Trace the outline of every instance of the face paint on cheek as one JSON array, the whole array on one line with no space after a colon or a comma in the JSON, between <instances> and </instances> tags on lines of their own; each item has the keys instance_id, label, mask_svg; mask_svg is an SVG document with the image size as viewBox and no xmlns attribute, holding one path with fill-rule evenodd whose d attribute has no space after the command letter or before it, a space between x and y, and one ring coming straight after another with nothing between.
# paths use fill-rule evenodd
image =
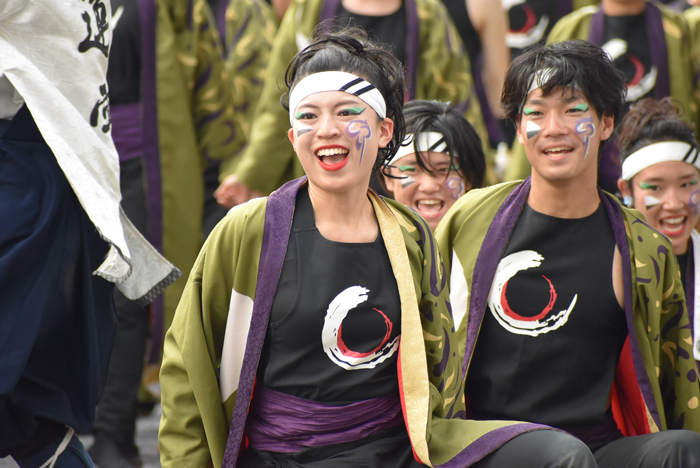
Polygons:
<instances>
[{"instance_id":1,"label":"face paint on cheek","mask_svg":"<svg viewBox=\"0 0 700 468\"><path fill-rule=\"evenodd\" d=\"M689 202L689 206L693 211L694 215L696 216L700 214L700 191L696 191L691 194L691 196Z\"/></svg>"},{"instance_id":2,"label":"face paint on cheek","mask_svg":"<svg viewBox=\"0 0 700 468\"><path fill-rule=\"evenodd\" d=\"M303 135L313 130L314 129L310 126L301 122L297 121L295 124L295 130L296 138L298 138Z\"/></svg>"},{"instance_id":3,"label":"face paint on cheek","mask_svg":"<svg viewBox=\"0 0 700 468\"><path fill-rule=\"evenodd\" d=\"M364 155L365 147L365 142L372 137L372 131L366 120L351 120L346 128L346 134L351 138L355 138L356 149L360 152L360 163L361 163Z\"/></svg>"},{"instance_id":4,"label":"face paint on cheek","mask_svg":"<svg viewBox=\"0 0 700 468\"><path fill-rule=\"evenodd\" d=\"M416 180L409 176L407 176L401 180L401 186L403 190L416 182Z\"/></svg>"},{"instance_id":5,"label":"face paint on cheek","mask_svg":"<svg viewBox=\"0 0 700 468\"><path fill-rule=\"evenodd\" d=\"M449 177L445 183L446 188L450 191L453 199L456 200L465 193L465 188L464 181L459 177Z\"/></svg>"},{"instance_id":6,"label":"face paint on cheek","mask_svg":"<svg viewBox=\"0 0 700 468\"><path fill-rule=\"evenodd\" d=\"M541 127L535 123L531 121L527 121L526 126L526 135L528 139L530 139L534 137L541 131Z\"/></svg>"},{"instance_id":7,"label":"face paint on cheek","mask_svg":"<svg viewBox=\"0 0 700 468\"><path fill-rule=\"evenodd\" d=\"M644 196L644 201L646 209L650 209L662 203L661 201L652 196Z\"/></svg>"},{"instance_id":8,"label":"face paint on cheek","mask_svg":"<svg viewBox=\"0 0 700 468\"><path fill-rule=\"evenodd\" d=\"M593 118L591 116L581 119L576 122L575 133L582 136L582 140L585 146L584 160L587 157L590 143L590 138L594 135L595 131L595 127L593 123ZM580 106L585 106L588 111L588 106L584 104L581 104L575 108L577 108Z\"/></svg>"}]
</instances>

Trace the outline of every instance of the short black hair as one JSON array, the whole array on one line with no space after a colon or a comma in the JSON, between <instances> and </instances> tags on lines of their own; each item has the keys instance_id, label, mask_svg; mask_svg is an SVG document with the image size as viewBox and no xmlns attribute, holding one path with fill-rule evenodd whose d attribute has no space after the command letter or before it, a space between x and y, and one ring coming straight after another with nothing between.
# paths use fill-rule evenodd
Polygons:
<instances>
[{"instance_id":1,"label":"short black hair","mask_svg":"<svg viewBox=\"0 0 700 468\"><path fill-rule=\"evenodd\" d=\"M528 48L511 63L507 70L501 100L501 105L507 118L516 122L538 71L552 68L552 73L541 88L544 96L549 95L557 87L572 91L578 89L600 117L607 115L618 118L625 102L626 89L626 80L623 74L616 68L605 51L589 42L580 40L570 40L547 45Z\"/></svg>"},{"instance_id":2,"label":"short black hair","mask_svg":"<svg viewBox=\"0 0 700 468\"><path fill-rule=\"evenodd\" d=\"M355 27L346 27L332 30L325 21L317 26L311 44L296 55L287 68L285 75L285 82L290 92L301 79L312 74L329 71L341 71L353 74L364 79L380 91L386 102L387 116L395 123L392 139L385 148L380 148L373 170L377 170L397 152L404 138L405 132L405 124L403 114L403 104L405 92L404 72L401 63L388 49L371 41L363 29ZM282 105L289 111L288 101L289 92L282 96Z\"/></svg>"},{"instance_id":3,"label":"short black hair","mask_svg":"<svg viewBox=\"0 0 700 468\"><path fill-rule=\"evenodd\" d=\"M473 189L483 187L486 168L486 164L481 140L474 128L463 115L451 108L449 103L437 101L415 100L404 105L404 117L406 121L406 132L415 135L432 131L441 133L444 137L448 153L452 160L452 166L457 165ZM415 147L415 138L413 143L419 166L430 173L418 151Z\"/></svg>"}]
</instances>

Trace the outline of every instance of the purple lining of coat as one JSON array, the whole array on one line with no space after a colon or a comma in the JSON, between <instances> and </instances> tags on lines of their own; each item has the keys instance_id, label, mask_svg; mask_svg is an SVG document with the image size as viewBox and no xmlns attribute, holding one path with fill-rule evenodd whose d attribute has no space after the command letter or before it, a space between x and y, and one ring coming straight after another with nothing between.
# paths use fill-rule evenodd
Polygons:
<instances>
[{"instance_id":1,"label":"purple lining of coat","mask_svg":"<svg viewBox=\"0 0 700 468\"><path fill-rule=\"evenodd\" d=\"M216 24L221 40L226 52L230 49L226 49L226 20L225 15L229 2L220 0L216 7L216 11L213 12L214 14Z\"/></svg>"},{"instance_id":2,"label":"purple lining of coat","mask_svg":"<svg viewBox=\"0 0 700 468\"><path fill-rule=\"evenodd\" d=\"M691 335L695 340L694 325L695 305L694 301L695 297L695 272L694 251L695 247L692 239L689 243L689 247L687 253L687 260L685 280L684 288L686 299L686 305L688 313L690 332L691 330Z\"/></svg>"},{"instance_id":3,"label":"purple lining of coat","mask_svg":"<svg viewBox=\"0 0 700 468\"><path fill-rule=\"evenodd\" d=\"M143 156L143 127L141 122L140 107L140 102L128 104L111 106L110 111L112 126L112 137L121 162Z\"/></svg>"},{"instance_id":4,"label":"purple lining of coat","mask_svg":"<svg viewBox=\"0 0 700 468\"><path fill-rule=\"evenodd\" d=\"M670 82L668 64L668 53L663 24L663 16L661 10L651 2L646 2L645 15L650 53L652 62L657 68L658 74L654 89L654 98L659 99L670 95ZM604 13L600 5L592 17L588 40L599 47L603 45L604 33Z\"/></svg>"},{"instance_id":5,"label":"purple lining of coat","mask_svg":"<svg viewBox=\"0 0 700 468\"><path fill-rule=\"evenodd\" d=\"M141 96L142 102L143 146L144 166L146 177L146 199L149 216L148 224L149 228L149 241L159 252L163 252L162 190L161 181L158 117L156 57L156 8L154 0L138 0L141 26L141 42L142 46L141 69ZM162 347L164 302L162 293L152 303L152 342L148 359L150 363L158 363L160 359L160 351Z\"/></svg>"},{"instance_id":6,"label":"purple lining of coat","mask_svg":"<svg viewBox=\"0 0 700 468\"><path fill-rule=\"evenodd\" d=\"M406 101L415 99L416 93L417 70L418 66L420 50L419 31L419 20L417 12L416 0L405 0L404 3L406 7L407 19L406 50L406 59L407 61L405 69L406 95ZM334 18L337 14L343 0L326 0L322 5L318 23L326 20Z\"/></svg>"},{"instance_id":7,"label":"purple lining of coat","mask_svg":"<svg viewBox=\"0 0 700 468\"><path fill-rule=\"evenodd\" d=\"M461 468L472 465L495 451L515 437L519 435L537 430L557 430L548 426L529 423L519 423L493 430L480 437L447 463L439 465L435 465L436 468Z\"/></svg>"},{"instance_id":8,"label":"purple lining of coat","mask_svg":"<svg viewBox=\"0 0 700 468\"><path fill-rule=\"evenodd\" d=\"M226 468L235 468L239 455L259 359L262 348L271 309L289 239L297 191L306 180L306 176L287 183L269 196L267 200L263 235L252 316L231 423L222 466Z\"/></svg>"},{"instance_id":9,"label":"purple lining of coat","mask_svg":"<svg viewBox=\"0 0 700 468\"><path fill-rule=\"evenodd\" d=\"M530 178L527 178L508 195L494 217L487 232L478 255L473 274L464 361L463 362L463 375L466 375L468 362L471 358L478 334L487 306L487 302L494 276L501 258L527 200L531 188ZM658 427L662 427L652 389L639 348L633 320L632 299L632 278L630 262L630 253L626 230L619 205L609 199L607 194L599 190L600 199L605 208L610 220L616 243L620 251L622 259L626 318L634 366L638 384L648 409Z\"/></svg>"},{"instance_id":10,"label":"purple lining of coat","mask_svg":"<svg viewBox=\"0 0 700 468\"><path fill-rule=\"evenodd\" d=\"M403 417L400 398L397 393L358 402L343 406L333 406L298 397L257 385L252 399L246 431L252 449L284 453L298 452L307 448L355 441L384 430L403 424Z\"/></svg>"}]
</instances>

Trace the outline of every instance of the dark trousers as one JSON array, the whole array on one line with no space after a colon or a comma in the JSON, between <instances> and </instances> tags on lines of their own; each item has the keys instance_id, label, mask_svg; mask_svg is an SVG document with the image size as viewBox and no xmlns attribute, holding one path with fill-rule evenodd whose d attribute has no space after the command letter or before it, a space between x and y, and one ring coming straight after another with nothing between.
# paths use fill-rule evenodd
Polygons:
<instances>
[{"instance_id":1,"label":"dark trousers","mask_svg":"<svg viewBox=\"0 0 700 468\"><path fill-rule=\"evenodd\" d=\"M128 299L115 289L114 297L118 319L118 326L111 357L105 389L101 400L97 407L94 428L95 433L102 433L126 448L134 448L135 426L138 413L138 396L140 388L147 342L149 334L149 321L147 309L136 302ZM136 228L146 237L148 233L148 217L143 179L143 166L140 158L120 162L120 183L122 194L122 207Z\"/></svg>"},{"instance_id":2,"label":"dark trousers","mask_svg":"<svg viewBox=\"0 0 700 468\"><path fill-rule=\"evenodd\" d=\"M593 451L585 444L571 435L555 431L542 430L527 433L516 437L482 460L472 465L472 468L654 468L691 468L700 467L700 435L687 430L672 430L646 435L622 438Z\"/></svg>"}]
</instances>

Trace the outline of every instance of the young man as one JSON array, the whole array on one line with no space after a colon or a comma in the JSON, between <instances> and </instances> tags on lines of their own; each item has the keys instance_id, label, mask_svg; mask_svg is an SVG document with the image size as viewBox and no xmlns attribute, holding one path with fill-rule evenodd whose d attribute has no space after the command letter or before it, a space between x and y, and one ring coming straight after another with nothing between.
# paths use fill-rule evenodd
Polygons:
<instances>
[{"instance_id":1,"label":"young man","mask_svg":"<svg viewBox=\"0 0 700 468\"><path fill-rule=\"evenodd\" d=\"M600 5L579 9L561 18L553 28L547 39L548 43L577 39L586 40L605 49L612 58L615 67L624 73L627 89L626 101L627 105L646 97L662 98L670 95L682 105L684 119L698 128L698 99L695 75L698 65L688 26L682 15L657 2L642 0L601 0ZM599 185L608 191L615 192L617 181L620 177L619 150L612 140L601 153L599 168ZM522 150L516 150L506 175L506 180L520 179L529 174L530 169Z\"/></svg>"},{"instance_id":2,"label":"young man","mask_svg":"<svg viewBox=\"0 0 700 468\"><path fill-rule=\"evenodd\" d=\"M506 115L516 123L518 137L532 166L532 176L524 181L509 183L471 192L456 203L436 231L451 277L451 301L460 347L458 352L464 351L465 387L468 417L484 423L471 448L475 467L613 467L699 466L700 432L699 387L691 350L691 338L677 263L668 240L646 225L638 213L625 208L597 187L597 159L600 143L611 136L615 118L624 103L625 81L601 49L584 41L571 41L527 50L511 64L505 80L503 104Z\"/></svg>"}]
</instances>

